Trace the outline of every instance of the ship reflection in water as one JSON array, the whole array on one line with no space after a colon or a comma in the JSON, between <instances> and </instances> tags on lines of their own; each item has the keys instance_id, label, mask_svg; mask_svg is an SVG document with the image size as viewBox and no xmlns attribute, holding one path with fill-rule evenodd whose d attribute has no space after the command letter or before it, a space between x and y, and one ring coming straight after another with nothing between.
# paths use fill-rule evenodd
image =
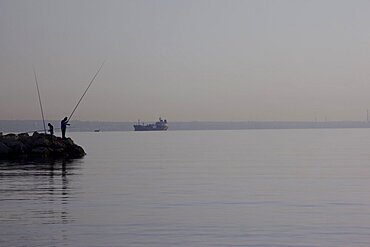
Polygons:
<instances>
[{"instance_id":1,"label":"ship reflection in water","mask_svg":"<svg viewBox=\"0 0 370 247\"><path fill-rule=\"evenodd\" d=\"M135 132L136 131L164 131L168 129L167 121L166 119L162 120L163 119L159 118L159 121L154 124L148 124L140 123L140 120L139 120L137 125L134 125Z\"/></svg>"}]
</instances>

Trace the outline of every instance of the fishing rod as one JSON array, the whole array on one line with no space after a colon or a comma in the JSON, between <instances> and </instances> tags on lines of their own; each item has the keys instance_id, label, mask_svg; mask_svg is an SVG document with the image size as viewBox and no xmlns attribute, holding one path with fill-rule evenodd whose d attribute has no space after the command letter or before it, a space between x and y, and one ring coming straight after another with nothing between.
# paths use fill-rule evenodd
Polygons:
<instances>
[{"instance_id":1,"label":"fishing rod","mask_svg":"<svg viewBox=\"0 0 370 247\"><path fill-rule=\"evenodd\" d=\"M68 119L68 121L70 121L72 116L73 116L74 113L77 108L85 95L95 79L99 73L103 66L105 62L105 60L104 60L100 67L95 74L90 82L88 86L79 100L77 104L70 115Z\"/></svg>"},{"instance_id":2,"label":"fishing rod","mask_svg":"<svg viewBox=\"0 0 370 247\"><path fill-rule=\"evenodd\" d=\"M35 81L38 94L39 101L41 112L43 123L44 131L45 135L47 133L46 130L45 120L44 115L41 99L38 83L37 78L36 72L34 67L33 69L34 74L35 78Z\"/></svg>"}]
</instances>

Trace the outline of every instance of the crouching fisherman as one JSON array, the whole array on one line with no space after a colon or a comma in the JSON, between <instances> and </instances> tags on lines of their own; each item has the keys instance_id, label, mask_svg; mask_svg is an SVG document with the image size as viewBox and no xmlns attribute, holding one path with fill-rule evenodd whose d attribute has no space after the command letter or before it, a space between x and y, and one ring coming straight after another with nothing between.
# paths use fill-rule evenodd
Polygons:
<instances>
[{"instance_id":1,"label":"crouching fisherman","mask_svg":"<svg viewBox=\"0 0 370 247\"><path fill-rule=\"evenodd\" d=\"M48 123L49 128L48 133L49 131L51 137L52 136L54 135L54 128L52 124L50 123Z\"/></svg>"},{"instance_id":2,"label":"crouching fisherman","mask_svg":"<svg viewBox=\"0 0 370 247\"><path fill-rule=\"evenodd\" d=\"M63 139L65 139L65 135L67 126L71 125L68 123L68 119L66 116L61 122L62 140Z\"/></svg>"}]
</instances>

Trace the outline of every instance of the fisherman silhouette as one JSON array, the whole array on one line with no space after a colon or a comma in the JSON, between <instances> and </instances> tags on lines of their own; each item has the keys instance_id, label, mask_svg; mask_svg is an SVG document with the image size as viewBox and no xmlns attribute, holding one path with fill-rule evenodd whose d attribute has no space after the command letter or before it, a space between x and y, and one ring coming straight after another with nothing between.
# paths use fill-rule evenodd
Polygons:
<instances>
[{"instance_id":1,"label":"fisherman silhouette","mask_svg":"<svg viewBox=\"0 0 370 247\"><path fill-rule=\"evenodd\" d=\"M48 123L49 128L48 132L50 132L50 135L53 136L54 132L54 128L52 124L50 123Z\"/></svg>"},{"instance_id":2,"label":"fisherman silhouette","mask_svg":"<svg viewBox=\"0 0 370 247\"><path fill-rule=\"evenodd\" d=\"M61 122L62 140L63 139L65 139L65 134L67 126L67 125L71 125L69 124L68 123L68 119L66 116Z\"/></svg>"}]
</instances>

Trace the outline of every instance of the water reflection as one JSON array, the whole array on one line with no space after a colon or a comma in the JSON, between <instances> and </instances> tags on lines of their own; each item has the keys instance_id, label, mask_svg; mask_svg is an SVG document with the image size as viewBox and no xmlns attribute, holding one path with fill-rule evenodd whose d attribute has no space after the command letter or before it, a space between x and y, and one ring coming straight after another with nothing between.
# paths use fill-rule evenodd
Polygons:
<instances>
[{"instance_id":1,"label":"water reflection","mask_svg":"<svg viewBox=\"0 0 370 247\"><path fill-rule=\"evenodd\" d=\"M70 173L79 168L79 164L81 164L81 160L70 160L62 159L64 160L57 159L59 160L51 159L21 159L17 160L0 160L0 176L43 176L48 175L52 176L57 175L59 171L64 176Z\"/></svg>"},{"instance_id":2,"label":"water reflection","mask_svg":"<svg viewBox=\"0 0 370 247\"><path fill-rule=\"evenodd\" d=\"M33 223L46 224L67 224L74 220L70 215L69 208L69 202L76 192L74 186L71 182L80 169L81 160L44 160L4 160L0 161L0 210L3 212L0 217L0 221L4 222L17 220L23 224Z\"/></svg>"}]
</instances>

